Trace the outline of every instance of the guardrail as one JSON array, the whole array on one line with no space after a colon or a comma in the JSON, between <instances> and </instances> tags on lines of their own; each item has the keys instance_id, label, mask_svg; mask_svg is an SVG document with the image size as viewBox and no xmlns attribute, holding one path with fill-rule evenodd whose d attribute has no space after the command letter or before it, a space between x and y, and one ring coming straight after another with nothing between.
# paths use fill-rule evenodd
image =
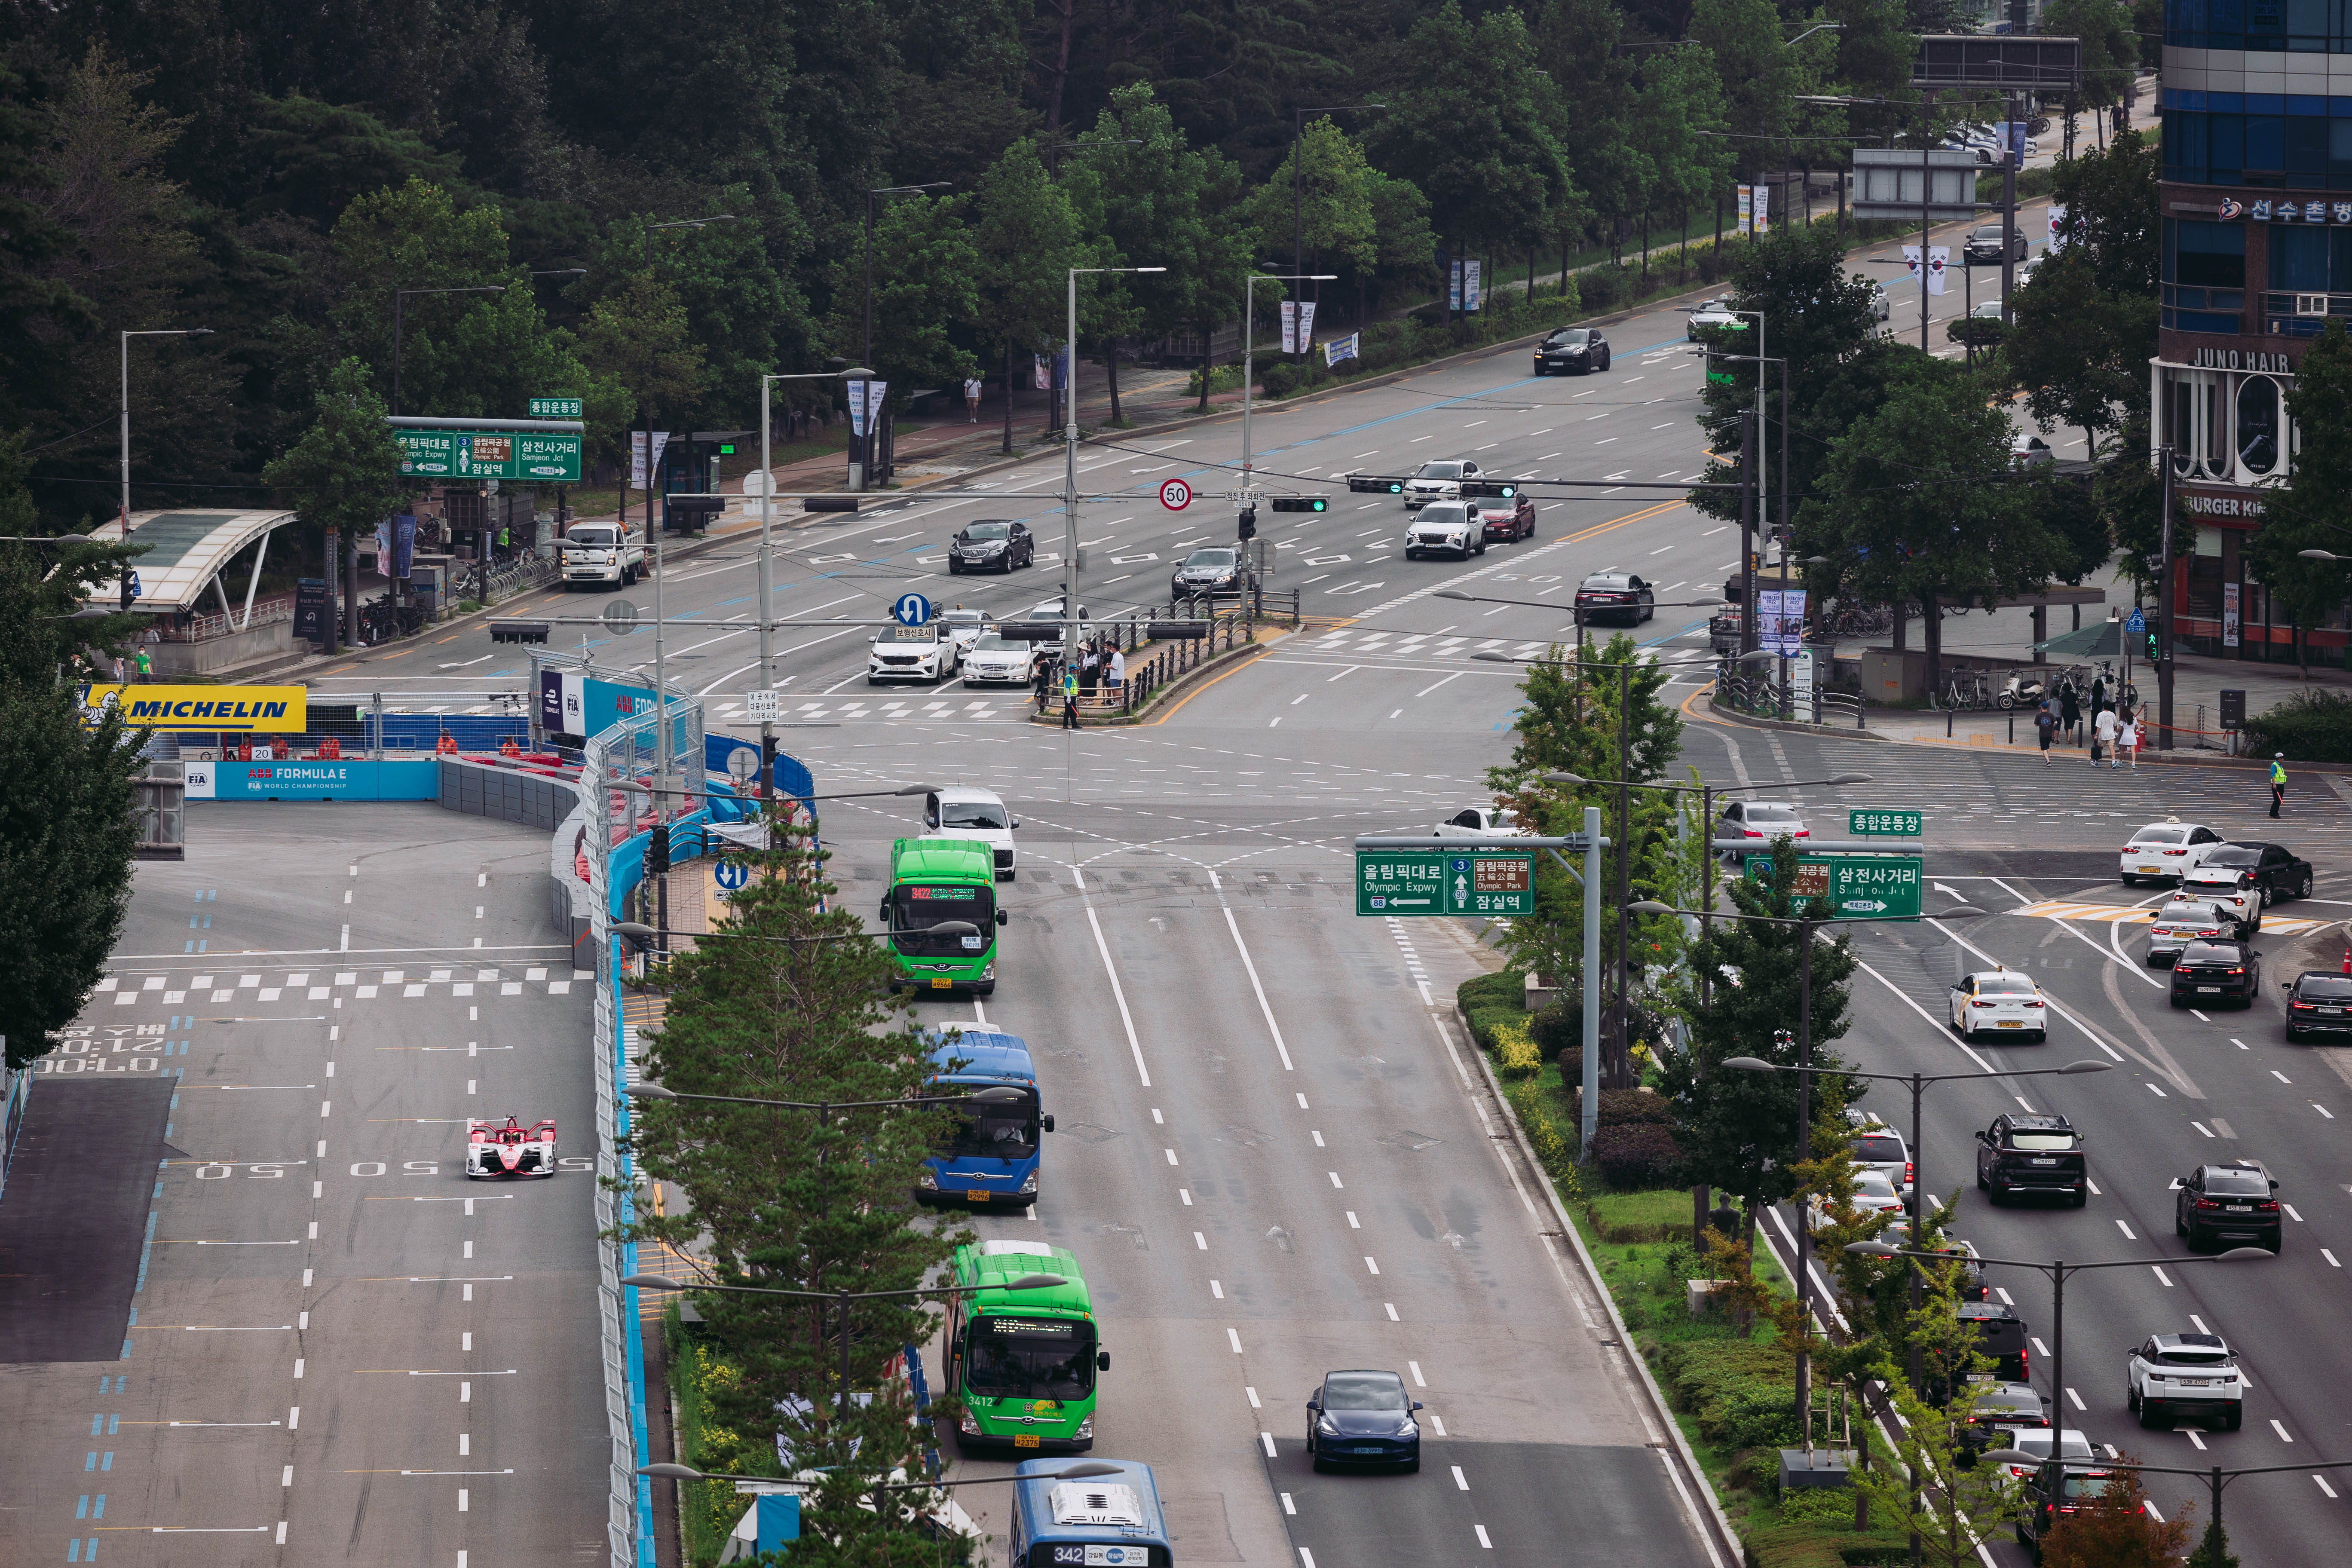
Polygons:
<instances>
[{"instance_id":1,"label":"guardrail","mask_svg":"<svg viewBox=\"0 0 2352 1568\"><path fill-rule=\"evenodd\" d=\"M153 626L162 641L174 643L197 643L223 637L257 627L294 620L296 606L293 595L279 595L254 602L249 620L242 612L233 615L196 615L173 625L158 621Z\"/></svg>"}]
</instances>

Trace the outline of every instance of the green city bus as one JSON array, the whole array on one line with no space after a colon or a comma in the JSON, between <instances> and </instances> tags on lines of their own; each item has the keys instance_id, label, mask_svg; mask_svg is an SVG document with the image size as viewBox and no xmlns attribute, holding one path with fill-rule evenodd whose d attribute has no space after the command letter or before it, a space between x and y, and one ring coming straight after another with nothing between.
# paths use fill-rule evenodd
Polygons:
<instances>
[{"instance_id":1,"label":"green city bus","mask_svg":"<svg viewBox=\"0 0 2352 1568\"><path fill-rule=\"evenodd\" d=\"M961 1402L958 1430L961 1448L1081 1453L1092 1448L1097 1372L1108 1370L1109 1353L1100 1349L1088 1293L1074 1255L1043 1243L994 1239L956 1249L953 1263L955 1284L967 1289L950 1298L945 1331L950 1386ZM1006 1288L1021 1278L1038 1274L1057 1275L1066 1282L1057 1287L1016 1291Z\"/></svg>"},{"instance_id":2,"label":"green city bus","mask_svg":"<svg viewBox=\"0 0 2352 1568\"><path fill-rule=\"evenodd\" d=\"M1009 917L996 905L994 857L989 844L968 838L898 839L893 845L891 885L879 910L898 968L893 986L936 991L964 990L982 996L992 994L995 985L996 931ZM936 934L931 928L949 922L963 922L973 928L972 933Z\"/></svg>"}]
</instances>

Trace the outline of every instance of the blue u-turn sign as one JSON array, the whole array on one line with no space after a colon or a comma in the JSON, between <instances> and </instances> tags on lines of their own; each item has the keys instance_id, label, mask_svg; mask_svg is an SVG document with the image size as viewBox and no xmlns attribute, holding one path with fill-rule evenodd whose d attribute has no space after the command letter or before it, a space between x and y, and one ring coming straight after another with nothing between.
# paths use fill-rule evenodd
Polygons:
<instances>
[{"instance_id":1,"label":"blue u-turn sign","mask_svg":"<svg viewBox=\"0 0 2352 1568\"><path fill-rule=\"evenodd\" d=\"M894 617L901 624L911 626L924 625L930 619L932 611L930 602L922 595L910 593L900 596L893 605L892 611Z\"/></svg>"}]
</instances>

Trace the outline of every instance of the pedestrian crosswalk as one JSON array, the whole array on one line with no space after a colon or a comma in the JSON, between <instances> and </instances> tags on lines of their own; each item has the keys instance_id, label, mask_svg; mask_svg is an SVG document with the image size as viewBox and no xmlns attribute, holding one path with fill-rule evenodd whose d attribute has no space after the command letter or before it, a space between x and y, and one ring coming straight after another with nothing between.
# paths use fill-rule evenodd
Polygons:
<instances>
[{"instance_id":1,"label":"pedestrian crosswalk","mask_svg":"<svg viewBox=\"0 0 2352 1568\"><path fill-rule=\"evenodd\" d=\"M914 721L978 722L1026 717L1027 704L1020 695L1000 695L992 697L877 700L866 698L817 699L789 707L785 713L785 722L877 721ZM720 723L752 723L740 701L722 700L712 703L709 712Z\"/></svg>"},{"instance_id":2,"label":"pedestrian crosswalk","mask_svg":"<svg viewBox=\"0 0 2352 1568\"><path fill-rule=\"evenodd\" d=\"M90 1008L134 1006L143 1004L168 1005L318 1001L442 995L456 997L569 994L575 984L594 980L593 972L537 965L488 967L452 966L422 969L352 969L244 972L121 973L101 977L94 989Z\"/></svg>"},{"instance_id":3,"label":"pedestrian crosswalk","mask_svg":"<svg viewBox=\"0 0 2352 1568\"><path fill-rule=\"evenodd\" d=\"M2055 900L2046 900L2012 911L2022 916L2087 922L2149 923L2158 914L2160 906L2128 906ZM2271 913L2263 914L2260 930L2270 935L2296 935L2333 923L2326 921L2281 917Z\"/></svg>"},{"instance_id":4,"label":"pedestrian crosswalk","mask_svg":"<svg viewBox=\"0 0 2352 1568\"><path fill-rule=\"evenodd\" d=\"M1343 652L1357 656L1419 657L1435 658L1467 658L1480 652L1499 651L1513 658L1542 658L1552 644L1547 641L1419 634L1402 634L1349 626L1335 629L1304 639L1305 651Z\"/></svg>"}]
</instances>

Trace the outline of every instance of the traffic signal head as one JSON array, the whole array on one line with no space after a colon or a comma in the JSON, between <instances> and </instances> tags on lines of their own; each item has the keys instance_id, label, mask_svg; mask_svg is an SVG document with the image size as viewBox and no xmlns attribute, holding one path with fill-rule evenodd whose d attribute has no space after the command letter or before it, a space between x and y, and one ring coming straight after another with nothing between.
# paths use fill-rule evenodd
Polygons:
<instances>
[{"instance_id":1,"label":"traffic signal head","mask_svg":"<svg viewBox=\"0 0 2352 1568\"><path fill-rule=\"evenodd\" d=\"M646 861L646 869L648 875L658 875L666 873L670 869L670 827L667 825L657 825L652 829Z\"/></svg>"},{"instance_id":2,"label":"traffic signal head","mask_svg":"<svg viewBox=\"0 0 2352 1568\"><path fill-rule=\"evenodd\" d=\"M1308 497L1274 497L1271 501L1272 510L1278 512L1324 512L1328 506L1326 498L1318 496Z\"/></svg>"},{"instance_id":3,"label":"traffic signal head","mask_svg":"<svg viewBox=\"0 0 2352 1568\"><path fill-rule=\"evenodd\" d=\"M2146 656L2148 662L2152 664L2160 661L2159 635L2154 627L2150 627L2146 633Z\"/></svg>"},{"instance_id":4,"label":"traffic signal head","mask_svg":"<svg viewBox=\"0 0 2352 1568\"><path fill-rule=\"evenodd\" d=\"M1244 542L1256 536L1256 516L1255 507L1242 509L1238 518L1238 537Z\"/></svg>"}]
</instances>

